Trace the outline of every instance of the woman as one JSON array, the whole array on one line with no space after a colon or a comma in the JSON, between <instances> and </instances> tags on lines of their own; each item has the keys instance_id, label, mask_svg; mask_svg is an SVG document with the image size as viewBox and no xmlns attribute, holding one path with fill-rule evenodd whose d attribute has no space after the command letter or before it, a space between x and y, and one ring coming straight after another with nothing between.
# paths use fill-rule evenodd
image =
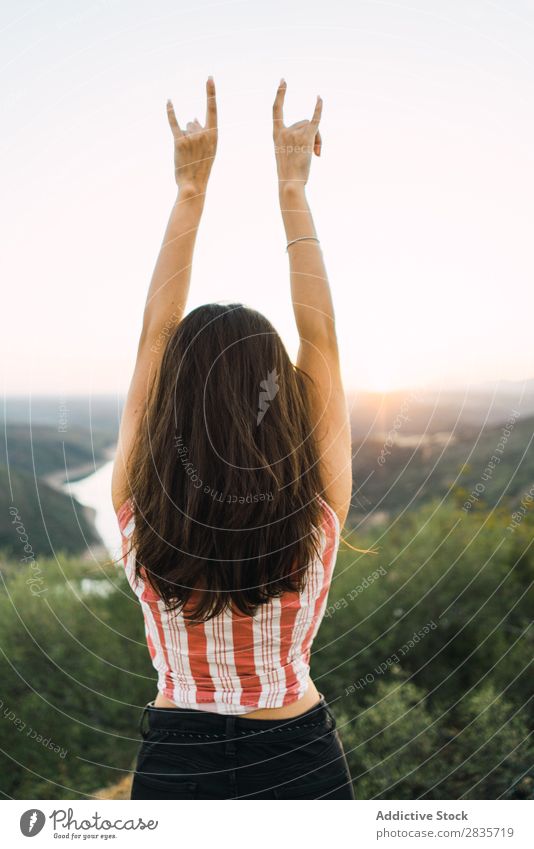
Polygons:
<instances>
[{"instance_id":1,"label":"woman","mask_svg":"<svg viewBox=\"0 0 534 849\"><path fill-rule=\"evenodd\" d=\"M144 708L141 724L142 741L133 782L132 798L263 798L354 798L345 757L331 711L308 674L311 646L325 608L342 527L349 508L351 489L350 428L340 372L332 303L321 251L305 193L312 153L321 154L320 122L322 103L319 97L312 118L286 127L282 119L286 83L281 81L272 110L281 211L287 238L293 307L300 339L297 363L293 367L278 334L264 316L239 304L201 306L184 317L195 241L217 145L217 117L214 81L207 81L207 114L204 128L196 119L181 130L170 102L166 105L174 140L175 172L178 191L149 290L135 368L122 419L113 477L113 500L122 534L125 569L143 610L148 647L158 675L158 697Z\"/></svg>"}]
</instances>

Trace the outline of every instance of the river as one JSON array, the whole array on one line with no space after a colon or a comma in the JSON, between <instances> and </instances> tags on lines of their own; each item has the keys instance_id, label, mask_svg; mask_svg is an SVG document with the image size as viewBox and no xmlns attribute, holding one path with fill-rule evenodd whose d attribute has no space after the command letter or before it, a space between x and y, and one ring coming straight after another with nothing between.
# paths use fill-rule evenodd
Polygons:
<instances>
[{"instance_id":1,"label":"river","mask_svg":"<svg viewBox=\"0 0 534 849\"><path fill-rule=\"evenodd\" d=\"M120 553L120 535L116 518L111 499L111 484L113 461L109 460L95 472L84 478L64 486L64 490L76 498L81 504L91 508L95 511L94 524L111 558L117 558Z\"/></svg>"}]
</instances>

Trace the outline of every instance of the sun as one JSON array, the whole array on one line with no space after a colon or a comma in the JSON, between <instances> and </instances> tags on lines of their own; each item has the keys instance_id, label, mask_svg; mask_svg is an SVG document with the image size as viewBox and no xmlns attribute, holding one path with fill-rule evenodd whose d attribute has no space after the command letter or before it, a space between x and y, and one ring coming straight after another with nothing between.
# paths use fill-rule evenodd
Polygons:
<instances>
[{"instance_id":1,"label":"sun","mask_svg":"<svg viewBox=\"0 0 534 849\"><path fill-rule=\"evenodd\" d=\"M381 394L385 394L396 390L402 387L404 383L395 372L390 361L385 360L382 362L373 357L373 361L366 363L360 363L347 369L345 376L345 382L347 386L357 387L366 391Z\"/></svg>"}]
</instances>

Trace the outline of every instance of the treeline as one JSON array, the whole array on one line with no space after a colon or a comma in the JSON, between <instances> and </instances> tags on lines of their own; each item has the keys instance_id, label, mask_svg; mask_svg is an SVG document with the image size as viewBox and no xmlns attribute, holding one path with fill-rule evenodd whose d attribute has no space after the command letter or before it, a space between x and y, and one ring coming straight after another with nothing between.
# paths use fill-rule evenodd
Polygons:
<instances>
[{"instance_id":1,"label":"treeline","mask_svg":"<svg viewBox=\"0 0 534 849\"><path fill-rule=\"evenodd\" d=\"M314 680L333 706L354 777L356 798L533 798L534 792L532 731L532 597L534 517L528 510L511 530L509 508L462 510L460 495L457 505L431 504L370 535L348 538L354 547L375 547L379 553L362 555L342 544L326 616L311 659ZM120 780L131 768L138 745L137 724L142 706L154 696L155 682L145 643L142 615L119 566L89 566L66 558L41 563L43 593L31 593L27 572L19 560L3 564L0 594L0 676L3 683L0 712L0 744L6 759L0 782L5 797L80 799Z\"/></svg>"}]
</instances>

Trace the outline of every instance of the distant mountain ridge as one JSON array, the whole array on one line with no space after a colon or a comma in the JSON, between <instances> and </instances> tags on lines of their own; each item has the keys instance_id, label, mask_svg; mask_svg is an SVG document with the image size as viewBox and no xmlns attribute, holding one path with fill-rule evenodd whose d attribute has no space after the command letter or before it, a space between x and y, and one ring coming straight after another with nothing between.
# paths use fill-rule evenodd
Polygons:
<instances>
[{"instance_id":1,"label":"distant mountain ridge","mask_svg":"<svg viewBox=\"0 0 534 849\"><path fill-rule=\"evenodd\" d=\"M365 392L348 393L353 440L387 434L399 415L403 415L402 434L417 434L455 431L458 436L468 436L481 427L498 425L506 421L514 408L524 420L534 414L534 379L495 387L490 391L485 391L480 387L461 390L407 390L381 394Z\"/></svg>"},{"instance_id":2,"label":"distant mountain ridge","mask_svg":"<svg viewBox=\"0 0 534 849\"><path fill-rule=\"evenodd\" d=\"M0 420L7 424L46 425L60 432L67 433L72 429L83 428L88 432L111 443L116 442L124 400L123 396L77 395L63 395L59 393L48 395L20 396L6 396L0 416Z\"/></svg>"},{"instance_id":3,"label":"distant mountain ridge","mask_svg":"<svg viewBox=\"0 0 534 849\"><path fill-rule=\"evenodd\" d=\"M67 432L63 433L47 425L7 424L4 429L5 437L0 448L0 464L41 477L55 473L63 474L65 479L74 480L77 476L76 469L84 469L88 475L97 468L106 457L105 449L109 444L108 437L97 432L91 432L81 427L70 428Z\"/></svg>"}]
</instances>

